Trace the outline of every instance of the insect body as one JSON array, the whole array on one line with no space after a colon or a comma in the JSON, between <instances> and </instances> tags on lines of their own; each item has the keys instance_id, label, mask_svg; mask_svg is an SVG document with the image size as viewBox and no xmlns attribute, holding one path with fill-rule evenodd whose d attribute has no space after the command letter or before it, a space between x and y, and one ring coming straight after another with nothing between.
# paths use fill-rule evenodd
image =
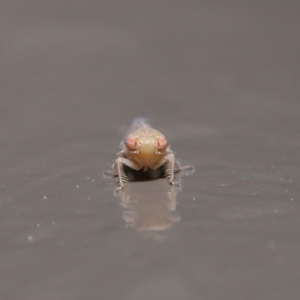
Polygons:
<instances>
[{"instance_id":1,"label":"insect body","mask_svg":"<svg viewBox=\"0 0 300 300\"><path fill-rule=\"evenodd\" d=\"M122 151L118 153L119 157L115 160L114 167L114 173L119 177L119 183L118 190L122 189L127 179L123 169L123 164L134 170L142 170L147 171L149 168L154 170L167 163L166 174L166 178L167 176L171 185L177 184L174 180L174 175L175 171L182 170L181 166L175 159L174 154L170 149L168 142L164 135L150 126L145 119L139 118L134 120L125 137L121 144Z\"/></svg>"}]
</instances>

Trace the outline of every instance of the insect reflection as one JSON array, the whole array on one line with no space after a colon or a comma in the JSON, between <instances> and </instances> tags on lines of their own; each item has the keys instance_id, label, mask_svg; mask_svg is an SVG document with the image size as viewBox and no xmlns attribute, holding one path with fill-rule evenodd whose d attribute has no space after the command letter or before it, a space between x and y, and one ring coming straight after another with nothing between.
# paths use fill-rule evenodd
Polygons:
<instances>
[{"instance_id":1,"label":"insect reflection","mask_svg":"<svg viewBox=\"0 0 300 300\"><path fill-rule=\"evenodd\" d=\"M162 179L152 181L130 182L117 194L121 200L121 205L124 207L123 218L127 226L135 228L138 231L163 231L172 227L174 223L179 221L182 219L176 211L177 195L182 187L169 185L166 181ZM176 179L180 183L183 172L176 174Z\"/></svg>"}]
</instances>

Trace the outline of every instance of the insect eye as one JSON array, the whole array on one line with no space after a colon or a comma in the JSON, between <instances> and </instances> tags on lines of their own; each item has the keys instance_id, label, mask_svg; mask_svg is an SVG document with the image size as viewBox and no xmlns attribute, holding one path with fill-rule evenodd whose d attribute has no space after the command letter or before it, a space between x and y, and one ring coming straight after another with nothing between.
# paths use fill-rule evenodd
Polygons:
<instances>
[{"instance_id":1,"label":"insect eye","mask_svg":"<svg viewBox=\"0 0 300 300\"><path fill-rule=\"evenodd\" d=\"M130 149L136 149L138 142L136 138L134 138L130 137L132 138L127 138L126 142L126 146Z\"/></svg>"},{"instance_id":2,"label":"insect eye","mask_svg":"<svg viewBox=\"0 0 300 300\"><path fill-rule=\"evenodd\" d=\"M167 147L167 142L166 138L162 137L164 138L158 138L156 141L158 148L159 149L163 149Z\"/></svg>"}]
</instances>

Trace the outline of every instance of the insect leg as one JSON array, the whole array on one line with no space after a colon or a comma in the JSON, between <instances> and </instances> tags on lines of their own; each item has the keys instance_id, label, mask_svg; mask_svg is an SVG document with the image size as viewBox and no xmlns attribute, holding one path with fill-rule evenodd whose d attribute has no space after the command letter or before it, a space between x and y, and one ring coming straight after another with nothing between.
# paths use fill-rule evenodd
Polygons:
<instances>
[{"instance_id":1,"label":"insect leg","mask_svg":"<svg viewBox=\"0 0 300 300\"><path fill-rule=\"evenodd\" d=\"M123 157L118 157L115 161L114 168L116 176L117 174L119 179L119 184L117 188L118 191L124 187L124 183L128 181L128 179L125 173L124 172L123 165L125 165L132 169L137 170L139 170L143 167L136 162L135 162Z\"/></svg>"},{"instance_id":2,"label":"insect leg","mask_svg":"<svg viewBox=\"0 0 300 300\"><path fill-rule=\"evenodd\" d=\"M176 160L174 164L175 168L175 172L174 170L175 173L182 171L189 171L185 174L189 175L187 174L192 174L195 170L196 169L192 166L191 165L181 166L179 162Z\"/></svg>"},{"instance_id":3,"label":"insect leg","mask_svg":"<svg viewBox=\"0 0 300 300\"><path fill-rule=\"evenodd\" d=\"M173 153L168 153L165 157L165 162L167 163L166 176L169 180L169 183L173 185L180 185L180 183L174 181L175 165L177 169L177 167L180 167L179 163L175 160L175 157Z\"/></svg>"}]
</instances>

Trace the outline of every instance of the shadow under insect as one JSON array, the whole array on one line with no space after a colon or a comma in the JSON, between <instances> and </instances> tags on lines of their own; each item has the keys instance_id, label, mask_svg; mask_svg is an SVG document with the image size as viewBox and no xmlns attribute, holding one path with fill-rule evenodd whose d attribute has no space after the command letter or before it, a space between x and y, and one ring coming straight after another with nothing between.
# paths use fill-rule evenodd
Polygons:
<instances>
[{"instance_id":1,"label":"shadow under insect","mask_svg":"<svg viewBox=\"0 0 300 300\"><path fill-rule=\"evenodd\" d=\"M127 166L123 166L123 169L128 181L130 182L141 181L148 181L166 177L167 175L166 171L167 167L168 166L164 165L154 170L149 168L145 172L143 169L139 170L134 170ZM118 175L115 175L116 178L118 178Z\"/></svg>"},{"instance_id":2,"label":"shadow under insect","mask_svg":"<svg viewBox=\"0 0 300 300\"><path fill-rule=\"evenodd\" d=\"M169 165L165 164L156 169L149 168L145 171L144 169L139 170L135 170L125 165L123 166L122 171L122 177L125 182L138 182L151 181L163 178L167 179L168 175L168 166ZM181 180L182 175L188 175L193 174L195 170L193 166L185 166L178 170L174 169L174 174L175 178L180 178ZM115 192L118 192L120 186L118 185L119 179L119 175L111 170L106 170L103 174L105 178L113 178L117 179L117 186ZM180 186L181 183L180 180L174 185Z\"/></svg>"}]
</instances>

